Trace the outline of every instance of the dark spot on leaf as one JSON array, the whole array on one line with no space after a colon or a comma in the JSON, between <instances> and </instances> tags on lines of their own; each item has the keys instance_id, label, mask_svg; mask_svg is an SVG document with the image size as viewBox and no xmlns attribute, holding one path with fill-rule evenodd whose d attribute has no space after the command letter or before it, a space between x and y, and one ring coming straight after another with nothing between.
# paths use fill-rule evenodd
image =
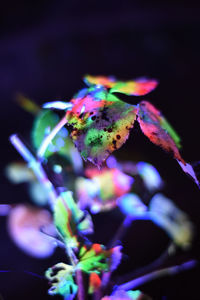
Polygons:
<instances>
[{"instance_id":1,"label":"dark spot on leaf","mask_svg":"<svg viewBox=\"0 0 200 300\"><path fill-rule=\"evenodd\" d=\"M104 109L102 111L102 116L101 116L103 120L108 121L109 121L109 118L107 114L108 107L104 107Z\"/></svg>"},{"instance_id":2,"label":"dark spot on leaf","mask_svg":"<svg viewBox=\"0 0 200 300\"><path fill-rule=\"evenodd\" d=\"M90 115L94 114L92 113L94 112L90 112Z\"/></svg>"},{"instance_id":3,"label":"dark spot on leaf","mask_svg":"<svg viewBox=\"0 0 200 300\"><path fill-rule=\"evenodd\" d=\"M110 133L113 131L112 128L109 128L107 131Z\"/></svg>"},{"instance_id":4,"label":"dark spot on leaf","mask_svg":"<svg viewBox=\"0 0 200 300\"><path fill-rule=\"evenodd\" d=\"M114 146L115 149L117 149L116 144L116 140L113 140L112 142Z\"/></svg>"},{"instance_id":5,"label":"dark spot on leaf","mask_svg":"<svg viewBox=\"0 0 200 300\"><path fill-rule=\"evenodd\" d=\"M96 118L96 116L93 116L91 119L94 121Z\"/></svg>"},{"instance_id":6,"label":"dark spot on leaf","mask_svg":"<svg viewBox=\"0 0 200 300\"><path fill-rule=\"evenodd\" d=\"M81 113L79 116L79 118L82 118L84 114L85 113Z\"/></svg>"},{"instance_id":7,"label":"dark spot on leaf","mask_svg":"<svg viewBox=\"0 0 200 300\"><path fill-rule=\"evenodd\" d=\"M118 140L122 138L120 137L122 136L118 135L116 137Z\"/></svg>"}]
</instances>

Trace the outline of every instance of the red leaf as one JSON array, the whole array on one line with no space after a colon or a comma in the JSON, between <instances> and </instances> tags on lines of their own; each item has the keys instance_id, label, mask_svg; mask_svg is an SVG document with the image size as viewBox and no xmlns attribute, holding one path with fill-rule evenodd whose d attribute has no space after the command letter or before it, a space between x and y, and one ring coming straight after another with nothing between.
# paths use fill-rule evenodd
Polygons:
<instances>
[{"instance_id":1,"label":"red leaf","mask_svg":"<svg viewBox=\"0 0 200 300\"><path fill-rule=\"evenodd\" d=\"M160 111L155 108L152 104L146 101L143 101L139 103L138 110L138 121L143 132L149 139L151 142L163 148L165 151L170 152L173 154L174 158L182 162L185 166L185 162L181 156L173 138L172 138L167 130L162 126L163 120L164 119Z\"/></svg>"}]
</instances>

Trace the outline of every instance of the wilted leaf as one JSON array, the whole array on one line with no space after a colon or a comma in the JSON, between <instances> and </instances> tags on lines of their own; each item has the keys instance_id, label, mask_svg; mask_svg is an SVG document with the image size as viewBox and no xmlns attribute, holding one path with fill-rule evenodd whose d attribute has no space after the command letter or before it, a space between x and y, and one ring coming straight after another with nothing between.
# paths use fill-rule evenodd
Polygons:
<instances>
[{"instance_id":1,"label":"wilted leaf","mask_svg":"<svg viewBox=\"0 0 200 300\"><path fill-rule=\"evenodd\" d=\"M172 128L163 117L160 112L160 111L155 108L152 104L146 101L143 101L139 103L138 108L138 119L141 129L146 136L150 139L150 141L157 145L161 147L168 152L171 152L175 158L182 162L184 165L185 163L179 152L178 147L180 147L180 139Z\"/></svg>"},{"instance_id":2,"label":"wilted leaf","mask_svg":"<svg viewBox=\"0 0 200 300\"><path fill-rule=\"evenodd\" d=\"M51 268L48 269L45 273L45 277L48 279L50 284L52 285L48 292L50 295L54 295L58 294L64 297L65 300L72 300L75 296L77 292L78 288L78 287L75 283L73 278L74 272L74 267L63 263L57 263L56 265Z\"/></svg>"}]
</instances>

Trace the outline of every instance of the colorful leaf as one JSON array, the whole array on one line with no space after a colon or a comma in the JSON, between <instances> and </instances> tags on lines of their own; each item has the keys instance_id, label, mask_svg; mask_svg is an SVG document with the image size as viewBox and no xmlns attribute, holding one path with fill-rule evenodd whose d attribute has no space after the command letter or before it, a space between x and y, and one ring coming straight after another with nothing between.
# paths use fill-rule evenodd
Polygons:
<instances>
[{"instance_id":1,"label":"colorful leaf","mask_svg":"<svg viewBox=\"0 0 200 300\"><path fill-rule=\"evenodd\" d=\"M137 216L139 217L143 216L146 211L147 211L147 207L146 206L139 197L139 196L133 193L128 193L118 198L117 202L119 207L124 214L134 218Z\"/></svg>"},{"instance_id":2,"label":"colorful leaf","mask_svg":"<svg viewBox=\"0 0 200 300\"><path fill-rule=\"evenodd\" d=\"M162 187L163 185L163 183L162 178L161 178L159 173L154 166L148 163L142 161L137 163L137 171L138 173L142 178L146 187L149 191L153 191Z\"/></svg>"},{"instance_id":3,"label":"colorful leaf","mask_svg":"<svg viewBox=\"0 0 200 300\"><path fill-rule=\"evenodd\" d=\"M193 238L194 230L193 225L186 213L180 210L172 201L161 194L156 194L151 200L149 207L149 209L152 215L152 220L166 231L169 236L171 237L175 244L185 249L190 247Z\"/></svg>"},{"instance_id":4,"label":"colorful leaf","mask_svg":"<svg viewBox=\"0 0 200 300\"><path fill-rule=\"evenodd\" d=\"M74 200L71 192L62 192L55 205L54 212L54 222L60 234L67 245L72 248L77 248L79 244L78 238L78 234L80 233L84 234L88 233L92 233L93 229L92 221L89 215L85 216L83 212L79 209Z\"/></svg>"},{"instance_id":5,"label":"colorful leaf","mask_svg":"<svg viewBox=\"0 0 200 300\"><path fill-rule=\"evenodd\" d=\"M140 299L142 300L142 295L143 295L140 290L131 291L117 290L113 292L110 296L106 296L101 299L102 300L140 300Z\"/></svg>"},{"instance_id":6,"label":"colorful leaf","mask_svg":"<svg viewBox=\"0 0 200 300\"><path fill-rule=\"evenodd\" d=\"M200 182L198 174L197 173L199 172L196 172L196 168L195 166L188 163L182 163L181 161L177 160L177 161L181 167L183 171L187 174L192 178L199 188L200 188Z\"/></svg>"},{"instance_id":7,"label":"colorful leaf","mask_svg":"<svg viewBox=\"0 0 200 300\"><path fill-rule=\"evenodd\" d=\"M161 147L168 152L171 152L176 159L184 164L186 164L185 163L179 152L178 148L180 145L180 140L173 130L171 126L170 127L165 124L168 124L161 114L161 112L155 108L152 104L146 101L143 101L139 103L138 108L138 119L141 129L145 135L149 138L151 142ZM170 128L169 132L166 130Z\"/></svg>"},{"instance_id":8,"label":"colorful leaf","mask_svg":"<svg viewBox=\"0 0 200 300\"><path fill-rule=\"evenodd\" d=\"M67 111L66 116L68 123L72 128L71 136L77 148L80 152L83 158L89 160L99 167L102 163L109 155L109 154L121 147L128 137L130 129L132 128L136 118L136 107L123 102L113 95L109 94L106 94L104 89L100 88L98 89L94 88L85 97L81 98L72 99L73 107L71 111Z\"/></svg>"},{"instance_id":9,"label":"colorful leaf","mask_svg":"<svg viewBox=\"0 0 200 300\"><path fill-rule=\"evenodd\" d=\"M43 226L48 226L52 224L52 219L50 213L46 210L37 208L33 206L18 204L10 210L8 218L8 230L10 235L12 239L19 248L27 254L33 257L40 258L45 258L50 256L53 254L55 247L53 240L49 236L45 235L40 231Z\"/></svg>"},{"instance_id":10,"label":"colorful leaf","mask_svg":"<svg viewBox=\"0 0 200 300\"><path fill-rule=\"evenodd\" d=\"M81 177L76 180L76 191L78 200L78 204L81 209L90 208L91 213L97 213L100 211L104 211L109 210L116 207L116 202L117 198L121 196L130 191L132 185L134 180L132 177L127 175L119 170L115 168L110 169L108 168L104 168L100 170L96 168L87 168L85 171L85 175L91 179Z\"/></svg>"},{"instance_id":11,"label":"colorful leaf","mask_svg":"<svg viewBox=\"0 0 200 300\"><path fill-rule=\"evenodd\" d=\"M101 284L101 280L98 274L94 273L91 273L89 277L89 285L88 292L89 294L93 294L95 292L100 288Z\"/></svg>"},{"instance_id":12,"label":"colorful leaf","mask_svg":"<svg viewBox=\"0 0 200 300\"><path fill-rule=\"evenodd\" d=\"M92 244L89 249L85 246L83 246L80 250L79 256L80 260L77 266L78 267L83 271L89 274L94 272L95 273L99 274L103 272L113 271L118 265L120 263L121 257L121 246L117 246L113 248L106 250L104 246L99 244Z\"/></svg>"},{"instance_id":13,"label":"colorful leaf","mask_svg":"<svg viewBox=\"0 0 200 300\"><path fill-rule=\"evenodd\" d=\"M63 263L57 263L56 265L46 271L45 276L49 281L50 285L51 283L51 287L48 291L49 295L54 295L58 294L64 297L65 300L72 300L75 296L77 292L78 288L78 287L75 283L73 278L74 272L74 267Z\"/></svg>"},{"instance_id":14,"label":"colorful leaf","mask_svg":"<svg viewBox=\"0 0 200 300\"><path fill-rule=\"evenodd\" d=\"M155 89L158 83L155 79L153 79L139 78L134 80L128 81L117 81L114 77L110 76L111 77L101 76L96 76L87 75L84 79L87 85L91 86L92 85L101 85L107 88L111 88L110 93L115 93L113 92L122 93L127 95L131 95L138 96L145 95Z\"/></svg>"}]
</instances>

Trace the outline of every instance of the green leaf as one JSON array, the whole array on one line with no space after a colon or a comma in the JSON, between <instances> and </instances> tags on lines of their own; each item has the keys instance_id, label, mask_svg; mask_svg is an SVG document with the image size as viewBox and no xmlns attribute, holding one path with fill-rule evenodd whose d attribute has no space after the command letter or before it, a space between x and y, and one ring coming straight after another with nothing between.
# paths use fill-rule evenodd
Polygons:
<instances>
[{"instance_id":1,"label":"green leaf","mask_svg":"<svg viewBox=\"0 0 200 300\"><path fill-rule=\"evenodd\" d=\"M53 112L49 110L44 110L37 116L34 122L33 128L32 131L32 140L33 144L36 149L39 149L40 146L45 137L50 133L57 124L59 121L59 117ZM69 138L68 137L68 133L67 129L63 127L57 134L53 139L51 143L48 147L45 153L45 157L47 158L53 154L55 153L59 153L65 155L70 156L70 152L73 146L73 144Z\"/></svg>"},{"instance_id":2,"label":"green leaf","mask_svg":"<svg viewBox=\"0 0 200 300\"><path fill-rule=\"evenodd\" d=\"M118 265L120 263L121 257L121 246L119 246L106 250L106 249L103 245L97 244L93 244L88 250L86 246L84 246L80 249L79 258L80 258L79 262L77 266L78 267L83 271L90 274L94 272L95 273L99 274L103 272L113 271Z\"/></svg>"},{"instance_id":3,"label":"green leaf","mask_svg":"<svg viewBox=\"0 0 200 300\"><path fill-rule=\"evenodd\" d=\"M54 222L60 234L67 245L72 248L77 248L79 244L78 240L78 236L80 233L84 234L93 232L93 226L91 218L89 214L85 217L84 212L79 209L72 196L72 193L68 191L69 192L62 192L55 205L54 212Z\"/></svg>"}]
</instances>

